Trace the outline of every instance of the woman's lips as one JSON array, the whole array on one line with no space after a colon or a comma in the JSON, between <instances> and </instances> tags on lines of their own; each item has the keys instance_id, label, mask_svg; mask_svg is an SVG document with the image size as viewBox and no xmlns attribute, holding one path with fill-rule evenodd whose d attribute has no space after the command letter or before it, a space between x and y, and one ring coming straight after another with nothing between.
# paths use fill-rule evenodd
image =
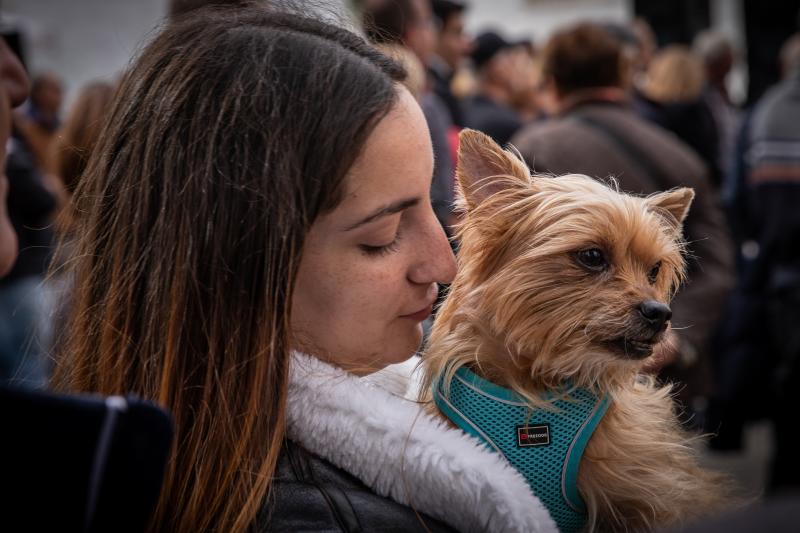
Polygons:
<instances>
[{"instance_id":1,"label":"woman's lips","mask_svg":"<svg viewBox=\"0 0 800 533\"><path fill-rule=\"evenodd\" d=\"M433 311L433 306L436 302L438 297L438 283L432 283L429 287L426 294L426 299L428 303L418 310L409 314L401 315L401 318L406 318L418 321L419 322L424 321Z\"/></svg>"},{"instance_id":2,"label":"woman's lips","mask_svg":"<svg viewBox=\"0 0 800 533\"><path fill-rule=\"evenodd\" d=\"M421 322L425 320L432 313L433 309L433 304L429 304L429 305L422 309L416 312L409 314L400 316L402 318L406 318Z\"/></svg>"}]
</instances>

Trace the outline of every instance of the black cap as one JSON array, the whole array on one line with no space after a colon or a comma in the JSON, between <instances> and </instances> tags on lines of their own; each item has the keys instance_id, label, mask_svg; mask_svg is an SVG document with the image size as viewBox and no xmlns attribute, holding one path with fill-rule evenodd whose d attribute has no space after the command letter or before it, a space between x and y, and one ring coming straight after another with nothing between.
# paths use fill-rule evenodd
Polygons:
<instances>
[{"instance_id":1,"label":"black cap","mask_svg":"<svg viewBox=\"0 0 800 533\"><path fill-rule=\"evenodd\" d=\"M462 13L467 9L467 5L463 1L457 0L432 0L431 3L432 11L435 18L439 21L440 25L444 26L449 18L454 14Z\"/></svg>"},{"instance_id":2,"label":"black cap","mask_svg":"<svg viewBox=\"0 0 800 533\"><path fill-rule=\"evenodd\" d=\"M515 45L507 41L497 33L492 31L487 31L479 35L474 39L473 48L471 55L474 64L476 68L480 68L491 59L499 52Z\"/></svg>"}]
</instances>

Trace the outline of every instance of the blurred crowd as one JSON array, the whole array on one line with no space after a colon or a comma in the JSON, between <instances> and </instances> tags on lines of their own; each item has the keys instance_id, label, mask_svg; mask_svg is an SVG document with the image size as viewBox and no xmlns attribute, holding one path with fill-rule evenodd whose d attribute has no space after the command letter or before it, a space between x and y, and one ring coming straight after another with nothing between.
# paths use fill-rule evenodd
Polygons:
<instances>
[{"instance_id":1,"label":"blurred crowd","mask_svg":"<svg viewBox=\"0 0 800 533\"><path fill-rule=\"evenodd\" d=\"M677 338L657 369L663 378L678 382L687 425L714 433L710 446L726 450L741 448L743 426L752 419L769 418L775 426L776 454L771 481L774 488L800 481L792 419L792 393L800 368L800 253L794 244L800 235L800 140L800 35L788 39L779 58L784 79L749 109L739 109L728 96L727 79L739 54L728 37L712 30L701 31L690 45L659 45L646 20L638 19L629 24L583 23L556 30L545 43L512 39L497 27L472 35L466 29L471 7L460 0L367 0L360 15L364 34L381 50L402 62L410 74L405 83L419 101L428 123L436 159L431 197L438 218L448 232L457 222L454 182L458 132L465 127L483 131L502 145L512 145L535 174L583 173L601 180L616 180L622 190L643 195L680 186L693 186L697 195L685 228L689 254L688 279L675 298L673 323ZM102 127L115 88L110 82L93 82L80 89L66 114L63 108L64 86L55 72L34 73L29 101L14 113L6 170L9 179L8 210L19 240L20 256L8 276L0 280L0 382L39 388L46 386L50 364L47 353L58 332L57 309L63 304L59 265L68 260L74 212L70 202ZM62 253L55 257L56 242L60 240Z\"/></svg>"},{"instance_id":2,"label":"blurred crowd","mask_svg":"<svg viewBox=\"0 0 800 533\"><path fill-rule=\"evenodd\" d=\"M9 215L17 235L20 254L9 274L0 280L0 381L16 383L39 389L46 385L51 366L47 355L55 337L53 317L58 306L63 280L58 274L59 259L55 257L56 243L64 242L64 260L68 254L72 213L69 201L100 132L114 89L112 84L100 81L90 83L80 90L66 118L62 119L63 83L55 73L45 72L32 77L30 95L26 104L14 112L5 173L9 181L8 204Z\"/></svg>"},{"instance_id":3,"label":"blurred crowd","mask_svg":"<svg viewBox=\"0 0 800 533\"><path fill-rule=\"evenodd\" d=\"M740 450L744 426L750 420L766 418L774 423L776 452L771 478L773 488L795 483L800 472L793 454L791 387L797 382L800 341L796 332L800 258L792 244L799 232L794 206L800 167L800 125L795 118L800 106L794 98L800 79L800 37L789 38L778 57L783 80L749 109L739 109L728 94L728 78L741 53L726 35L712 30L701 31L691 44L659 45L647 20L637 19L628 24L585 22L556 30L545 43L510 39L497 27L470 36L465 29L470 6L455 0L409 0L402 2L367 2L363 22L367 37L402 60L415 75L409 83L422 104L431 131L436 164L432 194L441 223L449 229L459 216L452 208L457 132L464 127L483 131L500 144L513 146L536 174L584 173L601 180L615 180L623 191L645 194L680 186L693 186L697 195L684 229L688 245L688 276L673 304L674 347L656 366L662 378L677 383L687 425L713 433L710 446L719 450Z\"/></svg>"}]
</instances>

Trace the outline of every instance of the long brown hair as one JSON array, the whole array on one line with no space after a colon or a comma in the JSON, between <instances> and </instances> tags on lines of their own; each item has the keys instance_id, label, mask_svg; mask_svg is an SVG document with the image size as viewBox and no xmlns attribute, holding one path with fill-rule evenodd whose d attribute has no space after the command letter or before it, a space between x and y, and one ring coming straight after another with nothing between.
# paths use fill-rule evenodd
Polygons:
<instances>
[{"instance_id":1,"label":"long brown hair","mask_svg":"<svg viewBox=\"0 0 800 533\"><path fill-rule=\"evenodd\" d=\"M322 22L261 6L204 9L170 25L145 48L122 81L105 128L76 192L79 244L73 263L74 294L54 383L61 389L109 394L133 393L156 401L173 411L176 430L174 449L151 528L158 531L243 531L252 525L265 501L284 437L284 409L289 359L289 321L291 296L305 236L314 218L340 201L343 179L375 125L396 101L396 82L404 77L403 69L349 32Z\"/></svg>"},{"instance_id":2,"label":"long brown hair","mask_svg":"<svg viewBox=\"0 0 800 533\"><path fill-rule=\"evenodd\" d=\"M697 101L700 97L706 82L705 74L702 62L684 45L670 45L657 52L649 65L642 89L647 97L657 102L664 103L674 103L678 102L689 103Z\"/></svg>"}]
</instances>

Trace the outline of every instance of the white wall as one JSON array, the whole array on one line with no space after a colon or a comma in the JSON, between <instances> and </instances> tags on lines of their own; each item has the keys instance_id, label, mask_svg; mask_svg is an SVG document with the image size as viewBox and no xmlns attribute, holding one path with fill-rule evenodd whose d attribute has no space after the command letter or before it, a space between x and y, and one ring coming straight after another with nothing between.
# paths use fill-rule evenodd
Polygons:
<instances>
[{"instance_id":1,"label":"white wall","mask_svg":"<svg viewBox=\"0 0 800 533\"><path fill-rule=\"evenodd\" d=\"M122 71L138 47L167 12L167 0L2 0L2 12L4 20L20 24L27 37L27 58L31 72L53 71L62 77L66 84L68 102L84 83L98 78L112 79Z\"/></svg>"},{"instance_id":2,"label":"white wall","mask_svg":"<svg viewBox=\"0 0 800 533\"><path fill-rule=\"evenodd\" d=\"M473 33L488 29L499 31L510 39L531 38L536 42L542 42L556 29L568 24L586 20L605 22L625 22L632 18L632 0L467 0L470 7L467 13L467 29Z\"/></svg>"}]
</instances>

